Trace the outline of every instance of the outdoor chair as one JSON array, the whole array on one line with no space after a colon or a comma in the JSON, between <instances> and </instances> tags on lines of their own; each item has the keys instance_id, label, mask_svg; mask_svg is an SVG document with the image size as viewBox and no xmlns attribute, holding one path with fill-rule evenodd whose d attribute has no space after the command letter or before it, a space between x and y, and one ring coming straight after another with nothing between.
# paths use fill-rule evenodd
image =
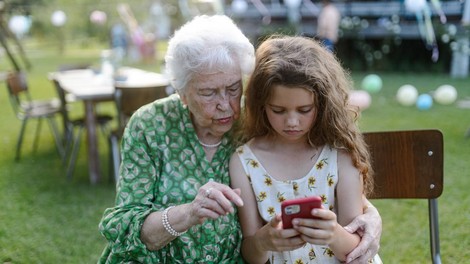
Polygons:
<instances>
[{"instance_id":1,"label":"outdoor chair","mask_svg":"<svg viewBox=\"0 0 470 264\"><path fill-rule=\"evenodd\" d=\"M427 199L428 201L430 240L430 247L432 263L437 264L441 264L439 237L438 208L438 203L437 198L442 194L443 188L443 136L441 132L437 130L414 130L412 131L398 131L376 132L364 133L365 140L369 147L373 164L375 188L373 194L368 198L377 199Z\"/></svg>"},{"instance_id":2,"label":"outdoor chair","mask_svg":"<svg viewBox=\"0 0 470 264\"><path fill-rule=\"evenodd\" d=\"M85 124L85 119L83 116L74 118L71 118L69 114L70 102L67 98L67 92L61 87L59 82L53 78L50 78L53 83L60 100L60 112L62 116L64 129L63 134L63 141L65 152L64 150L63 164L66 169L66 176L68 180L71 180L74 172L80 146L82 134ZM107 137L109 133L108 127L110 122L113 120L113 116L105 114L98 114L96 117L96 121L103 134Z\"/></svg>"},{"instance_id":3,"label":"outdoor chair","mask_svg":"<svg viewBox=\"0 0 470 264\"><path fill-rule=\"evenodd\" d=\"M47 120L54 138L58 153L62 158L64 154L64 150L62 144L61 136L55 119L57 115L60 115L60 104L57 99L43 100L33 100L29 92L26 74L20 71L15 71L7 73L6 84L9 95L10 102L15 113L18 119L22 121L20 132L18 138L15 157L16 162L20 160L22 143L25 135L26 125L30 119L34 119L38 120L33 145L33 150L36 151L38 146L38 140L43 119Z\"/></svg>"},{"instance_id":4,"label":"outdoor chair","mask_svg":"<svg viewBox=\"0 0 470 264\"><path fill-rule=\"evenodd\" d=\"M166 90L166 86L146 87L122 87L117 85L115 88L115 93L114 97L117 109L118 117L118 128L111 133L109 137L110 153L111 175L110 179L114 179L117 183L119 177L120 155L120 139L121 139L126 125L129 119L136 110L142 106L156 100L167 96Z\"/></svg>"}]
</instances>

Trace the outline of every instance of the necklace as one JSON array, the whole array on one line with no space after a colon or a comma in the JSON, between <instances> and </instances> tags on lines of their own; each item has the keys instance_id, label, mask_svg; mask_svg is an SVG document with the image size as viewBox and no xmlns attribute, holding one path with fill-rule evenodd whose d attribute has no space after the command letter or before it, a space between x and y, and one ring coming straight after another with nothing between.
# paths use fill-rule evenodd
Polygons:
<instances>
[{"instance_id":1,"label":"necklace","mask_svg":"<svg viewBox=\"0 0 470 264\"><path fill-rule=\"evenodd\" d=\"M204 147L209 148L215 148L219 146L222 142L222 140L217 143L213 144L208 144L204 143L197 137L198 142Z\"/></svg>"}]
</instances>

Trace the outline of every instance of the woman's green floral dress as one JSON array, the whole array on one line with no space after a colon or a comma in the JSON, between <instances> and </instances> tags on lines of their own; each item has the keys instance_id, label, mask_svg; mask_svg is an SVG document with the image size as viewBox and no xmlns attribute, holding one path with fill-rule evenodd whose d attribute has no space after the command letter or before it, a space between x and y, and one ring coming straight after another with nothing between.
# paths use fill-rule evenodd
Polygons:
<instances>
[{"instance_id":1,"label":"woman's green floral dress","mask_svg":"<svg viewBox=\"0 0 470 264\"><path fill-rule=\"evenodd\" d=\"M158 251L148 251L140 239L140 231L145 218L154 211L160 211L172 205L187 203L194 199L199 188L210 180L226 184L230 184L228 165L229 158L235 149L227 133L211 162L206 159L203 148L198 142L188 109L184 107L176 94L166 98L158 100L139 109L129 121L122 142L122 161L117 191L115 207L106 209L99 225L100 231L109 242L98 262L103 263L242 263L240 252L241 232L236 213L225 216L215 220L207 220L201 225L193 226L188 232L174 240Z\"/></svg>"}]
</instances>

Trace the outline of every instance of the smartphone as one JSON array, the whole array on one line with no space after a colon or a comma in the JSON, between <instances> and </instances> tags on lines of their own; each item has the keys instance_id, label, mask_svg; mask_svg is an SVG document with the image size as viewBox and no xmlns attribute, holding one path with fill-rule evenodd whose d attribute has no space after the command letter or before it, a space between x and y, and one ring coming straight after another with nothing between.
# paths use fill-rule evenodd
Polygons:
<instances>
[{"instance_id":1,"label":"smartphone","mask_svg":"<svg viewBox=\"0 0 470 264\"><path fill-rule=\"evenodd\" d=\"M285 229L293 228L292 221L295 218L316 218L311 215L312 209L317 208L321 208L322 201L319 196L310 196L312 197L299 198L288 200L281 203L282 221L284 230Z\"/></svg>"}]
</instances>

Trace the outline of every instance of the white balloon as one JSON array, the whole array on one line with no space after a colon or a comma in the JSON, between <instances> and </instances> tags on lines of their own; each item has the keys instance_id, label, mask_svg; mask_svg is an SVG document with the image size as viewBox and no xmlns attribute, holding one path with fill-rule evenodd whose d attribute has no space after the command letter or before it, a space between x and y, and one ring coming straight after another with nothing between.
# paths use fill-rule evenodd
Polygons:
<instances>
[{"instance_id":1,"label":"white balloon","mask_svg":"<svg viewBox=\"0 0 470 264\"><path fill-rule=\"evenodd\" d=\"M453 103L456 101L457 97L457 91L453 86L449 85L442 85L438 87L433 96L435 101L440 104L444 105L448 105Z\"/></svg>"},{"instance_id":2,"label":"white balloon","mask_svg":"<svg viewBox=\"0 0 470 264\"><path fill-rule=\"evenodd\" d=\"M231 7L234 13L237 14L242 14L247 10L248 6L247 2L244 0L234 0L231 5Z\"/></svg>"},{"instance_id":3,"label":"white balloon","mask_svg":"<svg viewBox=\"0 0 470 264\"><path fill-rule=\"evenodd\" d=\"M415 104L417 100L419 94L417 90L414 86L409 84L405 84L398 89L396 96L397 101L402 105L407 106L411 106Z\"/></svg>"},{"instance_id":4,"label":"white balloon","mask_svg":"<svg viewBox=\"0 0 470 264\"><path fill-rule=\"evenodd\" d=\"M422 10L423 10L427 3L426 4L426 0L405 0L405 6L408 11L413 13L418 12Z\"/></svg>"},{"instance_id":5,"label":"white balloon","mask_svg":"<svg viewBox=\"0 0 470 264\"><path fill-rule=\"evenodd\" d=\"M31 25L31 24L28 18L24 16L20 15L13 15L9 21L8 25L10 30L17 35L24 35L29 29Z\"/></svg>"},{"instance_id":6,"label":"white balloon","mask_svg":"<svg viewBox=\"0 0 470 264\"><path fill-rule=\"evenodd\" d=\"M56 12L55 10L51 17L51 21L53 25L59 27L64 25L67 19L65 12L64 12L61 10L57 10Z\"/></svg>"}]
</instances>

